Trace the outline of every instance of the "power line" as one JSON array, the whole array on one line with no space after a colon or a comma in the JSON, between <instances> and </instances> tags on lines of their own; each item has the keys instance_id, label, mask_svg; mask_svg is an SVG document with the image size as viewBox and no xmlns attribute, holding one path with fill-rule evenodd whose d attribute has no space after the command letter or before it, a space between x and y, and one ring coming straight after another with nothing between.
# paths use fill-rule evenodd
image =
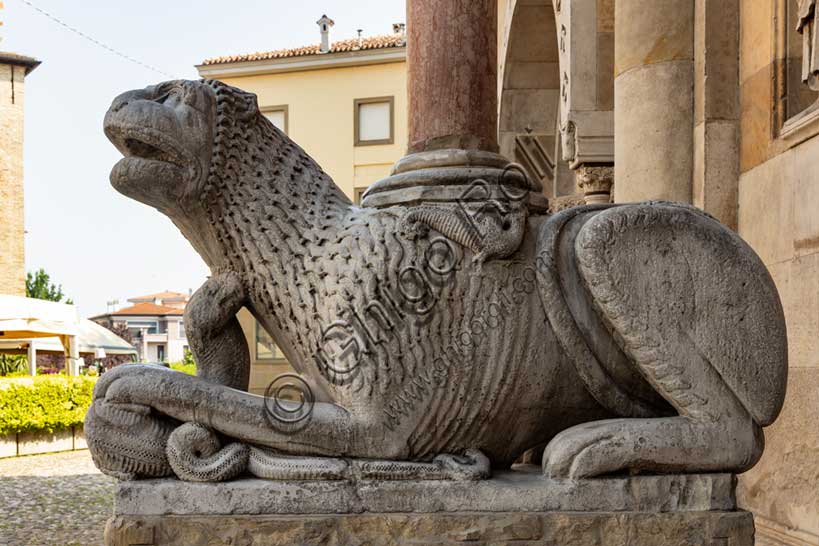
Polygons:
<instances>
[{"instance_id":1,"label":"power line","mask_svg":"<svg viewBox=\"0 0 819 546\"><path fill-rule=\"evenodd\" d=\"M20 0L20 1L71 32L104 49L128 61L141 66L166 77L173 78L175 77L148 64L142 62L113 48L86 34L74 27L64 22L55 16L39 7L28 0Z\"/></svg>"}]
</instances>

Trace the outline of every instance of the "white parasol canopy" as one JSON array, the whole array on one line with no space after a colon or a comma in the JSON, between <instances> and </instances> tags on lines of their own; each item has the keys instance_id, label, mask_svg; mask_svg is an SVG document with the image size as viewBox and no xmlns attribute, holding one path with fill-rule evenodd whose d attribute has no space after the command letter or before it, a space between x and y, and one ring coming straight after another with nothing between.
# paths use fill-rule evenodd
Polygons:
<instances>
[{"instance_id":1,"label":"white parasol canopy","mask_svg":"<svg viewBox=\"0 0 819 546\"><path fill-rule=\"evenodd\" d=\"M108 354L136 354L136 349L120 337L92 321L81 319L75 306L66 304L15 296L0 295L0 352L19 352L25 348L28 352L30 372L33 376L36 372L36 351L66 353L69 373L75 375L82 364L80 353L94 354L98 359Z\"/></svg>"}]
</instances>

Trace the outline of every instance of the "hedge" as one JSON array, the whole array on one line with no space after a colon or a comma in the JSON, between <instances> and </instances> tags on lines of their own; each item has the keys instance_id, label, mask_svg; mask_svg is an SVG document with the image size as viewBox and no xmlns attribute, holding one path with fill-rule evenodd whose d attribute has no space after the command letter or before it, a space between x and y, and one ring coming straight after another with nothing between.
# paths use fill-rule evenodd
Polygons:
<instances>
[{"instance_id":1,"label":"hedge","mask_svg":"<svg viewBox=\"0 0 819 546\"><path fill-rule=\"evenodd\" d=\"M50 433L76 426L82 425L86 412L91 403L95 378L59 376L44 376L25 379L8 379L0 380L0 436L16 433L42 431Z\"/></svg>"},{"instance_id":2,"label":"hedge","mask_svg":"<svg viewBox=\"0 0 819 546\"><path fill-rule=\"evenodd\" d=\"M174 370L190 375L197 375L196 364L188 364L183 361L182 362L172 363L170 364L170 368Z\"/></svg>"}]
</instances>

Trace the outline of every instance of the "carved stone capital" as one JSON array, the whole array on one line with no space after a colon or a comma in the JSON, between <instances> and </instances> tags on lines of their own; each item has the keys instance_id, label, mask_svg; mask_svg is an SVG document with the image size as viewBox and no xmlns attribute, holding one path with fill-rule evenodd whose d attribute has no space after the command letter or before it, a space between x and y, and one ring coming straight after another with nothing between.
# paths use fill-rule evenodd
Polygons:
<instances>
[{"instance_id":1,"label":"carved stone capital","mask_svg":"<svg viewBox=\"0 0 819 546\"><path fill-rule=\"evenodd\" d=\"M584 166L579 167L576 171L576 178L578 187L584 196L586 204L601 204L611 202L611 197L614 181L614 168L612 165L596 166Z\"/></svg>"}]
</instances>

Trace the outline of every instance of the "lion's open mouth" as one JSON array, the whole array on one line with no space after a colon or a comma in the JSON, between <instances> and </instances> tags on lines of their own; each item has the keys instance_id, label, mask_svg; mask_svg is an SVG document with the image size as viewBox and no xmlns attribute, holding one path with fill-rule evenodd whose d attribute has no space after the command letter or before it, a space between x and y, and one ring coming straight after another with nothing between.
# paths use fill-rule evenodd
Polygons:
<instances>
[{"instance_id":1,"label":"lion's open mouth","mask_svg":"<svg viewBox=\"0 0 819 546\"><path fill-rule=\"evenodd\" d=\"M155 161L169 163L178 167L185 168L189 165L190 161L169 139L156 130L142 127L121 127L116 129L109 128L109 137L126 158L137 158L149 161Z\"/></svg>"},{"instance_id":2,"label":"lion's open mouth","mask_svg":"<svg viewBox=\"0 0 819 546\"><path fill-rule=\"evenodd\" d=\"M169 153L146 142L130 138L125 140L124 145L128 152L128 156L136 156L145 159L174 163L174 156Z\"/></svg>"},{"instance_id":3,"label":"lion's open mouth","mask_svg":"<svg viewBox=\"0 0 819 546\"><path fill-rule=\"evenodd\" d=\"M122 193L149 203L158 204L167 202L177 195L195 162L169 137L157 129L146 127L133 127L110 124L106 126L106 134L124 156L113 168L111 174L111 183Z\"/></svg>"},{"instance_id":4,"label":"lion's open mouth","mask_svg":"<svg viewBox=\"0 0 819 546\"><path fill-rule=\"evenodd\" d=\"M128 91L115 98L105 115L103 126L105 134L123 156L112 169L110 179L115 189L123 194L164 211L170 211L183 200L193 196L207 166L212 150L211 126L215 97L211 88L195 82L171 81L139 90Z\"/></svg>"}]
</instances>

